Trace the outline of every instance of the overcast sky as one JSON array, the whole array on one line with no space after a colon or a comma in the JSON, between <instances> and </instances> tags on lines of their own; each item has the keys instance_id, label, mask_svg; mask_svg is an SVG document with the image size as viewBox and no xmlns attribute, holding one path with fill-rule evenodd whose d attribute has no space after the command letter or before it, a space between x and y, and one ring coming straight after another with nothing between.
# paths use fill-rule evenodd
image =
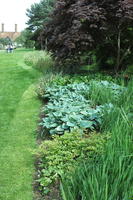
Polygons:
<instances>
[{"instance_id":1,"label":"overcast sky","mask_svg":"<svg viewBox=\"0 0 133 200\"><path fill-rule=\"evenodd\" d=\"M37 3L41 1L39 0L0 0L0 32L1 30L1 23L4 23L5 25L5 31L14 31L14 24L18 24L18 31L22 31L26 26L25 24L27 20L26 14L26 9L29 8L30 8L31 4Z\"/></svg>"}]
</instances>

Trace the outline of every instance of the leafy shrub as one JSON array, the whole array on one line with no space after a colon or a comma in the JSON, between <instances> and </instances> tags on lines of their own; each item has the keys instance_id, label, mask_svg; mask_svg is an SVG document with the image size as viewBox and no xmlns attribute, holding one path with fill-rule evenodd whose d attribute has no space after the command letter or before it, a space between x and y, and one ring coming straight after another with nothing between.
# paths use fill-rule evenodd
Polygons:
<instances>
[{"instance_id":1,"label":"leafy shrub","mask_svg":"<svg viewBox=\"0 0 133 200\"><path fill-rule=\"evenodd\" d=\"M31 66L39 70L44 73L52 68L54 63L52 59L51 54L46 52L47 51L35 51L31 52L25 55L24 59L26 64Z\"/></svg>"},{"instance_id":2,"label":"leafy shrub","mask_svg":"<svg viewBox=\"0 0 133 200\"><path fill-rule=\"evenodd\" d=\"M67 174L67 176L69 176L69 172L74 170L73 169L83 160L89 159L92 159L103 152L104 146L104 145L109 137L109 134L104 135L106 134L101 135L94 132L90 135L84 135L80 133L80 130L74 130L70 133L66 132L63 136L52 136L53 140L47 140L42 143L39 148L38 154L41 158L41 162L40 169L41 167L40 175L40 179L38 180L40 183L41 189L45 191L46 187L50 184L56 180L63 174Z\"/></svg>"},{"instance_id":3,"label":"leafy shrub","mask_svg":"<svg viewBox=\"0 0 133 200\"><path fill-rule=\"evenodd\" d=\"M69 84L66 86L58 86L56 85L52 87L48 87L45 91L43 98L49 100L48 104L43 108L43 114L44 112L45 116L43 119L41 124L43 128L45 128L49 130L50 134L63 134L65 130L69 130L69 131L73 128L79 128L86 129L86 128L91 130L98 129L102 121L103 114L105 109L109 112L112 108L112 104L110 103L102 105L97 106L93 102L88 99L91 98L91 90L93 90L93 87L94 81L88 85L84 83L74 84ZM105 88L110 88L114 96L119 96L120 92L124 89L123 88L115 84L107 82L108 81L102 81L100 82L95 82L95 84L102 88L102 90Z\"/></svg>"}]
</instances>

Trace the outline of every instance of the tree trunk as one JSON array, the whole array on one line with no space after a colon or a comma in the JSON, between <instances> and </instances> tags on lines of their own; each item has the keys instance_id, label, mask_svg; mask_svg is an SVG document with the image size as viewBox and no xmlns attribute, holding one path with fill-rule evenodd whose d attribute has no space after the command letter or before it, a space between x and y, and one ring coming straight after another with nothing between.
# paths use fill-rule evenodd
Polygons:
<instances>
[{"instance_id":1,"label":"tree trunk","mask_svg":"<svg viewBox=\"0 0 133 200\"><path fill-rule=\"evenodd\" d=\"M45 51L47 51L47 37L45 40Z\"/></svg>"}]
</instances>

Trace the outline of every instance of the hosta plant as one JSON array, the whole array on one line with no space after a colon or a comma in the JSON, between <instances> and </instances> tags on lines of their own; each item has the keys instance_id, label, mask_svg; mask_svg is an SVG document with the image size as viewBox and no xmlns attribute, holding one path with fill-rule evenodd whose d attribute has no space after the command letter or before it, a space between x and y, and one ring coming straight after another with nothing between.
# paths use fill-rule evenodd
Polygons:
<instances>
[{"instance_id":1,"label":"hosta plant","mask_svg":"<svg viewBox=\"0 0 133 200\"><path fill-rule=\"evenodd\" d=\"M120 86L113 83L109 83L108 81L90 81L90 83L89 84L81 83L77 83L69 84L65 86L53 85L55 86L46 88L45 93L43 96L43 98L48 100L48 104L44 106L42 111L44 114L44 118L42 119L41 126L45 129L47 129L50 133L51 134L62 134L67 130L69 131L74 128L77 128L93 130L98 130L102 122L102 118L105 110L109 112L112 108L113 106L109 101L107 105L106 101L103 105L97 105L93 102L93 98L90 102L89 98L91 98L91 94L94 87L94 85L103 89L102 90L105 88L110 90L114 96L115 100L117 95L118 99L120 94L123 90L123 87Z\"/></svg>"}]
</instances>

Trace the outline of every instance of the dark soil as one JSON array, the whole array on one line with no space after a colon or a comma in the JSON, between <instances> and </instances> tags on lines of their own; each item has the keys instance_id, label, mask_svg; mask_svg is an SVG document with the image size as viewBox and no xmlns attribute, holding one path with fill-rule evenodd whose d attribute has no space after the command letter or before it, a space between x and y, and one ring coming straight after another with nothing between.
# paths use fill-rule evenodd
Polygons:
<instances>
[{"instance_id":1,"label":"dark soil","mask_svg":"<svg viewBox=\"0 0 133 200\"><path fill-rule=\"evenodd\" d=\"M48 194L44 195L44 194L40 185L38 181L39 177L40 179L41 174L41 170L40 166L41 162L41 158L40 158L36 156L35 163L35 169L34 180L33 184L34 196L33 200L62 200L60 192L60 182L59 180L49 186L49 190ZM42 141L46 140L51 139L47 133L44 134L44 130L43 130L42 126L38 126L37 133L37 141L36 139L37 145L39 145L43 142ZM40 119L38 123L39 124L45 116L40 111L41 115L40 113Z\"/></svg>"},{"instance_id":2,"label":"dark soil","mask_svg":"<svg viewBox=\"0 0 133 200\"><path fill-rule=\"evenodd\" d=\"M60 192L60 183L61 182L57 181L49 186L48 190L49 188L49 190L48 194L44 195L39 184L39 182L37 182L38 178L39 178L41 169L40 169L39 165L40 167L40 162L41 162L39 158L37 158L35 164L36 172L34 178L34 182L33 186L34 190L34 199L32 200L62 200Z\"/></svg>"}]
</instances>

